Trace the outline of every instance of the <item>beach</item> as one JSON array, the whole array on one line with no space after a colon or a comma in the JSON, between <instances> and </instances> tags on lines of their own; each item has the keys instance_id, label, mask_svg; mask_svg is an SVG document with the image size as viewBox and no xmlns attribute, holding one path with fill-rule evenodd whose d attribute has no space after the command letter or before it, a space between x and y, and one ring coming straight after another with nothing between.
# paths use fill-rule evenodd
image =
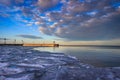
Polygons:
<instances>
[{"instance_id":1,"label":"beach","mask_svg":"<svg viewBox=\"0 0 120 80\"><path fill-rule=\"evenodd\" d=\"M32 49L36 47L32 47L14 46L0 46L0 80L120 80L120 67L113 67L99 68L89 64L81 63L81 61L75 57L73 56L68 55L63 53L54 53L42 51L39 51Z\"/></svg>"}]
</instances>

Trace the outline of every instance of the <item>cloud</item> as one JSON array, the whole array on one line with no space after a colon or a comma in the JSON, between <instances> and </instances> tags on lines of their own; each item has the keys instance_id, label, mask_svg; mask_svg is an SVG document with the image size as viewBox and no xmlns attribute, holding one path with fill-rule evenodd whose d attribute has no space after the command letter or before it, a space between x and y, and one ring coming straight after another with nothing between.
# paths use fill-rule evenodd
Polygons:
<instances>
[{"instance_id":1,"label":"cloud","mask_svg":"<svg viewBox=\"0 0 120 80\"><path fill-rule=\"evenodd\" d=\"M41 27L38 29L42 32L41 33L49 35L51 35L51 30L50 32L49 28L45 27Z\"/></svg>"},{"instance_id":2,"label":"cloud","mask_svg":"<svg viewBox=\"0 0 120 80\"><path fill-rule=\"evenodd\" d=\"M0 4L2 5L9 6L11 5L11 0L0 0Z\"/></svg>"},{"instance_id":3,"label":"cloud","mask_svg":"<svg viewBox=\"0 0 120 80\"><path fill-rule=\"evenodd\" d=\"M114 17L112 17L109 19L110 18L105 19L107 18L99 19L101 18L97 19L99 18L92 18L88 20L86 20L83 22L79 24L68 23L69 25L69 27L60 27L56 29L55 35L59 36L60 37L69 39L74 40L103 40L116 39L120 37L119 34L120 36L120 31L119 33L120 27L119 28L120 24L119 23L120 17L118 16Z\"/></svg>"},{"instance_id":4,"label":"cloud","mask_svg":"<svg viewBox=\"0 0 120 80\"><path fill-rule=\"evenodd\" d=\"M16 14L13 15L16 18L17 15L18 20L22 21L26 24L29 24L30 26L30 22L31 22L37 26L41 33L46 34L44 35L55 36L71 40L104 40L115 39L120 38L120 31L119 33L120 27L120 1L118 0L76 0L29 0L31 1L25 0L16 0L12 2L14 3L10 2L13 0L3 0L5 1L0 1L1 4L8 4L13 6L5 9L7 10L4 10L6 14L12 15L7 12L10 12L12 9ZM60 8L60 4L62 5Z\"/></svg>"},{"instance_id":5,"label":"cloud","mask_svg":"<svg viewBox=\"0 0 120 80\"><path fill-rule=\"evenodd\" d=\"M35 25L40 25L41 23L37 21L36 23L35 21Z\"/></svg>"},{"instance_id":6,"label":"cloud","mask_svg":"<svg viewBox=\"0 0 120 80\"><path fill-rule=\"evenodd\" d=\"M32 35L17 35L17 37L19 37L31 39L43 39L43 38L38 36Z\"/></svg>"},{"instance_id":7,"label":"cloud","mask_svg":"<svg viewBox=\"0 0 120 80\"><path fill-rule=\"evenodd\" d=\"M72 40L104 40L120 38L120 34L119 29L120 31L120 25L119 23L120 19L119 14L120 16L120 11L118 11L119 7L116 8L111 5L112 1L110 0L104 0L100 1L96 0L95 1L89 0L89 2L85 1L84 2L80 2L77 0L71 0L67 2L67 3L63 8L61 12L51 12L47 15L50 19L51 20L58 23L55 28L57 30L53 31L53 35L55 35L62 38L66 38ZM112 3L115 5L114 3L116 2ZM61 21L62 19L62 23Z\"/></svg>"},{"instance_id":8,"label":"cloud","mask_svg":"<svg viewBox=\"0 0 120 80\"><path fill-rule=\"evenodd\" d=\"M24 2L24 0L14 0L16 4L23 4Z\"/></svg>"},{"instance_id":9,"label":"cloud","mask_svg":"<svg viewBox=\"0 0 120 80\"><path fill-rule=\"evenodd\" d=\"M59 0L38 0L37 4L40 10L43 10L46 9L44 10L49 9L55 7L59 2Z\"/></svg>"}]
</instances>

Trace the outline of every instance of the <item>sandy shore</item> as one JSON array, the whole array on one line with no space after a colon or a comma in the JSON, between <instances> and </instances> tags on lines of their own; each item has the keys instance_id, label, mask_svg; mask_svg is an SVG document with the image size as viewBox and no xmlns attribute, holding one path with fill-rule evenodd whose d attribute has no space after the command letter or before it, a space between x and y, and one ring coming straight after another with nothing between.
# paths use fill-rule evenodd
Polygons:
<instances>
[{"instance_id":1,"label":"sandy shore","mask_svg":"<svg viewBox=\"0 0 120 80\"><path fill-rule=\"evenodd\" d=\"M58 53L42 52L34 50L33 51L33 47L11 46L0 46L0 80L120 80L120 67L102 68L97 68L93 66L86 64L80 62L77 58L69 56L70 55L66 55L63 53Z\"/></svg>"}]
</instances>

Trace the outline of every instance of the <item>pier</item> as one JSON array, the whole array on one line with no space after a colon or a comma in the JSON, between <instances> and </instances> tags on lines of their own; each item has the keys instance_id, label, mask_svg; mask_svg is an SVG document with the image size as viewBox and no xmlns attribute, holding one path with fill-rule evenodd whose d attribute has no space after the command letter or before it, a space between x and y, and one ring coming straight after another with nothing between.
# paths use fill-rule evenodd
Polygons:
<instances>
[{"instance_id":1,"label":"pier","mask_svg":"<svg viewBox=\"0 0 120 80\"><path fill-rule=\"evenodd\" d=\"M59 47L59 44L0 44L0 46L24 46L37 47Z\"/></svg>"},{"instance_id":2,"label":"pier","mask_svg":"<svg viewBox=\"0 0 120 80\"><path fill-rule=\"evenodd\" d=\"M11 43L7 42L7 39L5 38L4 37L1 44L0 42L0 46L24 46L37 47L59 47L59 44L56 44L54 40L53 43L25 43L22 39L21 42L17 42L15 38L12 42L11 40Z\"/></svg>"},{"instance_id":3,"label":"pier","mask_svg":"<svg viewBox=\"0 0 120 80\"><path fill-rule=\"evenodd\" d=\"M59 44L23 44L23 46L29 46L42 47L59 47Z\"/></svg>"}]
</instances>

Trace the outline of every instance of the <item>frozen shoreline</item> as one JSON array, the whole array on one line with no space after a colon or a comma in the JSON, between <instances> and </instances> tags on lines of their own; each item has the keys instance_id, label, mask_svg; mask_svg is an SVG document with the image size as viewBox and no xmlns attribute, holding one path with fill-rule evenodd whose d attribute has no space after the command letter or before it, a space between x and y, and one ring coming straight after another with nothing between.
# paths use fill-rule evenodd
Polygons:
<instances>
[{"instance_id":1,"label":"frozen shoreline","mask_svg":"<svg viewBox=\"0 0 120 80\"><path fill-rule=\"evenodd\" d=\"M102 68L97 68L90 65L81 63L79 60L73 57L66 55L63 53L58 53L42 52L34 50L33 51L33 47L10 46L0 46L0 80L120 80L120 67Z\"/></svg>"}]
</instances>

